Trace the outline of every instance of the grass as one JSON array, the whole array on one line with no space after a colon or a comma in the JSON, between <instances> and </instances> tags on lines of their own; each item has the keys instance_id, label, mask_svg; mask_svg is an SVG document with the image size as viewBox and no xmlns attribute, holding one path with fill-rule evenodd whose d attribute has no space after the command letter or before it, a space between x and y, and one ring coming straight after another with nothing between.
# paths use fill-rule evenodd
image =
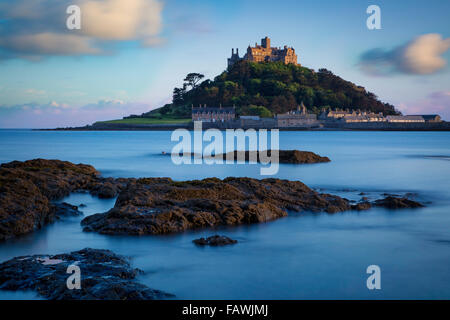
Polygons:
<instances>
[{"instance_id":1,"label":"grass","mask_svg":"<svg viewBox=\"0 0 450 320\"><path fill-rule=\"evenodd\" d=\"M182 119L178 118L161 118L163 119L155 118L133 118L129 119L126 119L114 120L98 122L99 123L107 123L128 124L182 124L191 122L191 119L189 118Z\"/></svg>"}]
</instances>

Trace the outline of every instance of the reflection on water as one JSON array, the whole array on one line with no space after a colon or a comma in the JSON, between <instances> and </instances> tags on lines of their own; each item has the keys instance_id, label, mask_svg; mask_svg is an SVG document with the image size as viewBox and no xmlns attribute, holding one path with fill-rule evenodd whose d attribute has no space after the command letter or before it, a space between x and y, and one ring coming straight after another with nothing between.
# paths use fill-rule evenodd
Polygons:
<instances>
[{"instance_id":1,"label":"reflection on water","mask_svg":"<svg viewBox=\"0 0 450 320\"><path fill-rule=\"evenodd\" d=\"M332 215L307 213L296 214L270 223L213 230L200 230L175 235L138 237L108 236L82 232L79 222L82 218L74 218L53 224L33 234L0 244L0 262L19 255L68 252L86 247L109 249L132 258L133 264L146 272L139 279L151 287L173 293L179 298L206 299L300 299L401 298L450 299L450 276L447 269L450 264L450 164L435 157L450 154L450 134L443 132L280 132L280 148L308 150L331 158L331 163L304 166L280 165L279 178L298 179L322 192L329 192L357 201L364 197L375 199L385 192L399 194L411 193L417 200L430 202L425 209L392 211L378 208L365 212L349 212ZM40 157L61 159L92 164L108 176L168 176L174 179L195 179L204 177L249 176L259 178L259 165L210 166L206 165L176 166L159 153L171 147L170 132L56 132L0 131L0 161L23 160ZM101 200L86 194L74 194L63 200L75 205L86 204L81 209L85 215L106 211L114 205L114 200ZM200 248L192 244L192 239L216 233L226 235L239 241L238 245L222 248ZM366 287L366 267L373 264L380 265L382 274L382 291L369 291ZM36 298L32 292L0 292L0 299Z\"/></svg>"}]
</instances>

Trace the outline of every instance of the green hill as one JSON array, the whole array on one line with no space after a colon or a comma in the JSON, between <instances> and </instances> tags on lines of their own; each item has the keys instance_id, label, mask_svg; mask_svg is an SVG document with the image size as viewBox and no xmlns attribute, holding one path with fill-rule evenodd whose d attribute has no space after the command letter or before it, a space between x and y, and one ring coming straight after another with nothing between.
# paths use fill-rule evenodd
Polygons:
<instances>
[{"instance_id":1,"label":"green hill","mask_svg":"<svg viewBox=\"0 0 450 320\"><path fill-rule=\"evenodd\" d=\"M138 117L163 119L168 118L189 118L191 114L191 106L205 105L210 106L236 106L237 113L241 115L260 115L265 117L295 109L302 101L312 113L319 113L322 107L358 109L376 112L382 112L386 115L398 113L392 105L379 101L376 95L353 83L343 79L326 69L320 69L316 72L311 69L304 67L271 62L263 63L256 63L241 61L228 70L216 77L213 81L207 80L201 82L203 75L196 73L189 74L184 81L183 87L174 89L173 96L173 103L144 114Z\"/></svg>"}]
</instances>

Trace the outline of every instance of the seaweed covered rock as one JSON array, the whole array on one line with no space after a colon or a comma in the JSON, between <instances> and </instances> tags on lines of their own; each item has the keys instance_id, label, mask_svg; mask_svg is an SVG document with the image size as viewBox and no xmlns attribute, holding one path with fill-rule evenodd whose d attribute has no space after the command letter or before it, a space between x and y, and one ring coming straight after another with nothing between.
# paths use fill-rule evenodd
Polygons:
<instances>
[{"instance_id":1,"label":"seaweed covered rock","mask_svg":"<svg viewBox=\"0 0 450 320\"><path fill-rule=\"evenodd\" d=\"M69 208L62 208L60 204L52 204L53 200L60 199L75 191L83 190L93 193L100 189L109 188L110 184L114 186L113 191L117 194L120 189L124 187L125 182L112 179L101 178L99 172L93 167L89 165L71 163L67 161L36 159L23 162L15 161L0 165L0 240L4 240L28 233L40 228L46 224L52 222L62 213L66 214ZM113 196L113 192L109 190L106 196Z\"/></svg>"},{"instance_id":2,"label":"seaweed covered rock","mask_svg":"<svg viewBox=\"0 0 450 320\"><path fill-rule=\"evenodd\" d=\"M128 260L108 250L86 249L66 254L48 255L37 255L18 257L0 264L0 290L33 290L46 299L57 300L70 300L74 299L93 300L133 300L158 299L172 296L161 291L151 289L144 285L136 282L136 277L140 270L131 267ZM80 274L80 288L68 288L67 283L71 273L67 271L69 266L79 266Z\"/></svg>"},{"instance_id":3,"label":"seaweed covered rock","mask_svg":"<svg viewBox=\"0 0 450 320\"><path fill-rule=\"evenodd\" d=\"M319 194L300 182L276 179L229 178L222 180L215 178L200 180L176 182L168 178L147 178L137 180L129 184L119 195L115 205L110 211L93 215L85 218L82 222L85 231L93 231L105 234L127 234L131 235L162 234L181 232L186 230L224 225L235 225L266 222L287 216L287 210L296 211L307 211L335 213L351 209L349 201L340 197L327 194Z\"/></svg>"},{"instance_id":4,"label":"seaweed covered rock","mask_svg":"<svg viewBox=\"0 0 450 320\"><path fill-rule=\"evenodd\" d=\"M323 157L319 155L312 152L307 151L291 150L277 150L278 154L278 163L299 164L307 164L327 162L332 161L327 157ZM220 154L214 157L224 159L222 160L231 159L235 161L240 160L249 161L253 159L257 162L264 162L264 156L271 156L273 152L272 150L268 150L263 153L259 151L236 151L225 154Z\"/></svg>"},{"instance_id":5,"label":"seaweed covered rock","mask_svg":"<svg viewBox=\"0 0 450 320\"><path fill-rule=\"evenodd\" d=\"M384 207L390 209L394 209L413 208L419 208L424 207L424 205L418 202L408 199L405 197L399 198L401 197L387 196L386 198L378 200L376 200L374 204L375 206Z\"/></svg>"},{"instance_id":6,"label":"seaweed covered rock","mask_svg":"<svg viewBox=\"0 0 450 320\"><path fill-rule=\"evenodd\" d=\"M238 241L225 236L216 235L205 238L201 238L193 240L193 241L196 245L203 246L223 246L227 245L236 244Z\"/></svg>"}]
</instances>

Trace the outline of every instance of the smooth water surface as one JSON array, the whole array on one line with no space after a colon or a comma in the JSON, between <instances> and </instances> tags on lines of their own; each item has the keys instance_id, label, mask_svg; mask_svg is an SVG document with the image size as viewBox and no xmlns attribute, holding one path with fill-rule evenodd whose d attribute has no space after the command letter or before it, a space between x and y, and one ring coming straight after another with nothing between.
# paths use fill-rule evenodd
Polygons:
<instances>
[{"instance_id":1,"label":"smooth water surface","mask_svg":"<svg viewBox=\"0 0 450 320\"><path fill-rule=\"evenodd\" d=\"M88 247L112 250L131 257L133 265L146 271L139 280L151 287L175 294L180 299L450 299L450 132L345 132L341 131L319 132L305 131L301 132L280 132L280 149L308 150L330 158L333 162L313 165L281 165L276 178L299 180L316 189L356 200L361 198L360 191L373 199L385 192L399 194L412 193L416 199L428 203L425 209L391 211L379 208L364 212L347 212L333 215L308 213L296 214L270 223L212 230L203 230L174 235L136 237L108 236L82 232L79 217L52 224L35 233L0 244L0 262L22 255L63 253ZM170 177L176 180L197 179L209 177L246 176L260 178L260 164L215 165L173 165L169 156L162 155L162 151L169 152L175 143L170 140L171 132L52 132L20 130L0 130L0 163L37 158L58 159L94 165L104 176L123 177ZM85 204L84 215L106 211L114 205L114 200L101 200L86 194L74 194L63 200L75 205ZM198 248L190 241L201 236L208 236L217 232L239 240L237 245L220 248ZM366 288L366 267L374 264L380 266L382 274L382 289L371 291ZM36 294L0 291L0 299L35 299Z\"/></svg>"}]
</instances>

